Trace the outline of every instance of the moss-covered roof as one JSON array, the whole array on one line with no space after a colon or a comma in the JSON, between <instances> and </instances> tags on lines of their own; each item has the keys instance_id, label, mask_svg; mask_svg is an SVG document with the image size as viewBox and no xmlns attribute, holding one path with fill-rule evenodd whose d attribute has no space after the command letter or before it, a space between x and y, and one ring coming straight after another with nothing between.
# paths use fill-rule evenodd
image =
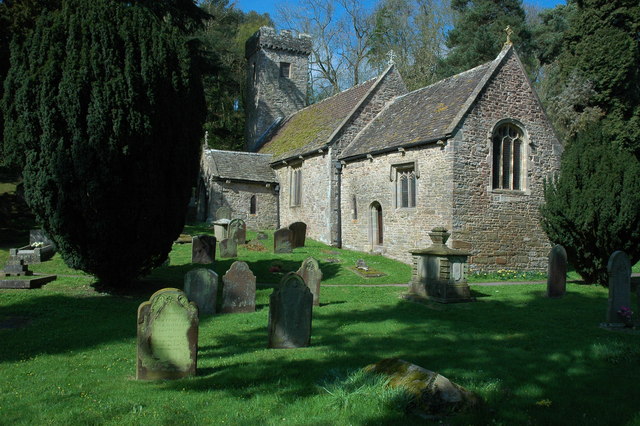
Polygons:
<instances>
[{"instance_id":1,"label":"moss-covered roof","mask_svg":"<svg viewBox=\"0 0 640 426\"><path fill-rule=\"evenodd\" d=\"M277 179L273 170L270 166L272 155L267 155L252 153L209 149L205 149L203 153L201 168L206 178L222 179L275 183Z\"/></svg>"},{"instance_id":2,"label":"moss-covered roof","mask_svg":"<svg viewBox=\"0 0 640 426\"><path fill-rule=\"evenodd\" d=\"M377 79L373 79L303 109L290 116L276 129L268 142L260 148L259 153L264 154L273 154L273 162L314 152L330 143L330 138L347 117L351 115L356 107L372 88Z\"/></svg>"}]
</instances>

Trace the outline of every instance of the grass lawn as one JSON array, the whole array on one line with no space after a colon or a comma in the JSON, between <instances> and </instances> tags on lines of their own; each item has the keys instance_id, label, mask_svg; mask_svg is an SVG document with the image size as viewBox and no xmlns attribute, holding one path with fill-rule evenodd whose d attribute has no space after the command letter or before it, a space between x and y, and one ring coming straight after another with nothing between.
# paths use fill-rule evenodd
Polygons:
<instances>
[{"instance_id":1,"label":"grass lawn","mask_svg":"<svg viewBox=\"0 0 640 426\"><path fill-rule=\"evenodd\" d=\"M452 305L411 303L398 298L405 288L383 286L375 287L323 286L320 306L313 311L312 347L292 350L267 350L268 288L258 289L256 313L218 315L201 319L197 377L165 382L135 382L137 307L150 295L119 296L99 294L91 286L94 278L65 267L57 254L52 261L30 267L33 271L59 273L59 279L37 290L0 290L0 424L300 424L317 425L350 424L409 424L423 421L405 414L396 396L354 374L361 367L387 357L398 357L438 372L481 395L487 402L478 412L446 418L446 424L640 424L640 368L639 334L612 332L597 328L606 313L607 290L598 286L569 284L566 297L547 300L544 285L470 286L478 302ZM325 274L324 284L408 282L408 268L381 257L333 249L311 240L306 247L276 258L269 252L240 251L239 258L248 262L261 283L276 283L281 275L267 272L278 259L285 270L295 270L306 256L317 257ZM190 267L190 245L174 245L169 266L158 268L143 284L181 287L182 276ZM366 280L340 266L352 265L359 258L390 275ZM233 260L216 261L216 271L221 277ZM1 249L0 264L6 260L6 250ZM187 231L198 234L203 229L191 228ZM326 259L339 259L341 263L330 263ZM272 248L272 238L264 243Z\"/></svg>"}]
</instances>

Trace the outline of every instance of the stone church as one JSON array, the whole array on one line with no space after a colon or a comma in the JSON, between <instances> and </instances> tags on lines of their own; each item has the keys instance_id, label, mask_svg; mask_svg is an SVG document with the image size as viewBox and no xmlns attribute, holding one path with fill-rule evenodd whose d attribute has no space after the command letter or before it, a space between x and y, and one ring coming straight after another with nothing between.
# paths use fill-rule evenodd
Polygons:
<instances>
[{"instance_id":1,"label":"stone church","mask_svg":"<svg viewBox=\"0 0 640 426\"><path fill-rule=\"evenodd\" d=\"M495 60L413 92L407 92L401 76L393 64L375 78L312 105L305 106L311 39L263 27L246 42L248 96L246 137L247 153L204 150L198 202L200 219L212 219L218 206L231 206L235 216L245 218L250 227L275 228L301 220L308 225L308 236L334 246L377 253L410 263L410 249L430 247L429 230L442 225L452 233L446 245L471 252L470 263L475 269L540 270L546 268L549 242L539 223L539 207L543 201L543 181L559 171L561 146L513 46L508 42Z\"/></svg>"}]
</instances>

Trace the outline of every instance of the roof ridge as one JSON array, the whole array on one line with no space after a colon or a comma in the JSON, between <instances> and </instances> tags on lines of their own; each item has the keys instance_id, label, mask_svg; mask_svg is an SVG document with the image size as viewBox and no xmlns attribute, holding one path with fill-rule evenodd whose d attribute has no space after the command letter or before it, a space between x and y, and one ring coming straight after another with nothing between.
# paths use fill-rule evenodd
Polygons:
<instances>
[{"instance_id":1,"label":"roof ridge","mask_svg":"<svg viewBox=\"0 0 640 426\"><path fill-rule=\"evenodd\" d=\"M206 148L205 151L213 152L211 151L219 152L248 155L265 156L272 156L272 154L260 153L244 151L223 150L212 148Z\"/></svg>"}]
</instances>

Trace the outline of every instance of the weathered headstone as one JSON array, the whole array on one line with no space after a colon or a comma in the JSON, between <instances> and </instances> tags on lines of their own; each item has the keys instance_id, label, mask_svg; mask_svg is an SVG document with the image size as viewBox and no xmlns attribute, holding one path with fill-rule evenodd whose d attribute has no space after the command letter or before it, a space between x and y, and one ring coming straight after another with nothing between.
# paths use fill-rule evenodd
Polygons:
<instances>
[{"instance_id":1,"label":"weathered headstone","mask_svg":"<svg viewBox=\"0 0 640 426\"><path fill-rule=\"evenodd\" d=\"M316 259L310 257L305 259L301 266L296 273L301 276L311 292L313 296L313 305L319 306L320 285L323 274Z\"/></svg>"},{"instance_id":2,"label":"weathered headstone","mask_svg":"<svg viewBox=\"0 0 640 426\"><path fill-rule=\"evenodd\" d=\"M623 307L630 308L630 287L631 265L628 256L622 251L616 251L610 256L607 267L609 276L608 284L609 288L607 319L607 323L621 323L623 322L618 313Z\"/></svg>"},{"instance_id":3,"label":"weathered headstone","mask_svg":"<svg viewBox=\"0 0 640 426\"><path fill-rule=\"evenodd\" d=\"M212 270L204 268L198 268L189 271L185 274L184 281L184 291L188 299L197 304L200 315L211 315L215 314L218 283L218 275Z\"/></svg>"},{"instance_id":4,"label":"weathered headstone","mask_svg":"<svg viewBox=\"0 0 640 426\"><path fill-rule=\"evenodd\" d=\"M216 212L216 220L226 219L230 220L231 218L231 209L228 207L224 206L219 208L218 208Z\"/></svg>"},{"instance_id":5,"label":"weathered headstone","mask_svg":"<svg viewBox=\"0 0 640 426\"><path fill-rule=\"evenodd\" d=\"M269 348L296 348L310 346L313 298L312 294L300 276L293 272L289 272L283 278L280 284L273 292L270 297L268 330L269 328Z\"/></svg>"},{"instance_id":6,"label":"weathered headstone","mask_svg":"<svg viewBox=\"0 0 640 426\"><path fill-rule=\"evenodd\" d=\"M293 222L288 228L292 231L291 240L292 248L304 247L305 243L307 226L304 222Z\"/></svg>"},{"instance_id":7,"label":"weathered headstone","mask_svg":"<svg viewBox=\"0 0 640 426\"><path fill-rule=\"evenodd\" d=\"M566 290L567 258L567 252L562 245L555 245L551 250L549 254L548 263L547 297L554 298L565 296Z\"/></svg>"},{"instance_id":8,"label":"weathered headstone","mask_svg":"<svg viewBox=\"0 0 640 426\"><path fill-rule=\"evenodd\" d=\"M287 228L282 228L275 231L274 236L274 253L292 253L291 235L291 231Z\"/></svg>"},{"instance_id":9,"label":"weathered headstone","mask_svg":"<svg viewBox=\"0 0 640 426\"><path fill-rule=\"evenodd\" d=\"M137 359L136 380L176 379L196 374L198 337L198 308L194 302L189 302L185 294L180 290L173 288L165 288L154 293L148 301L141 304L138 309L137 326Z\"/></svg>"},{"instance_id":10,"label":"weathered headstone","mask_svg":"<svg viewBox=\"0 0 640 426\"><path fill-rule=\"evenodd\" d=\"M221 240L220 245L220 258L228 258L237 257L237 245L234 239L228 239Z\"/></svg>"},{"instance_id":11,"label":"weathered headstone","mask_svg":"<svg viewBox=\"0 0 640 426\"><path fill-rule=\"evenodd\" d=\"M223 282L222 303L222 313L255 312L256 282L256 278L245 262L236 261L222 278Z\"/></svg>"},{"instance_id":12,"label":"weathered headstone","mask_svg":"<svg viewBox=\"0 0 640 426\"><path fill-rule=\"evenodd\" d=\"M213 263L215 259L216 243L216 238L212 236L204 235L193 236L192 245L192 256L191 263L209 264Z\"/></svg>"},{"instance_id":13,"label":"weathered headstone","mask_svg":"<svg viewBox=\"0 0 640 426\"><path fill-rule=\"evenodd\" d=\"M364 259L358 259L356 262L356 268L359 269L366 271L370 270L369 269L369 267L367 264Z\"/></svg>"},{"instance_id":14,"label":"weathered headstone","mask_svg":"<svg viewBox=\"0 0 640 426\"><path fill-rule=\"evenodd\" d=\"M237 244L246 244L246 223L241 219L233 219L229 224L227 232L228 232L228 238L235 240Z\"/></svg>"},{"instance_id":15,"label":"weathered headstone","mask_svg":"<svg viewBox=\"0 0 640 426\"><path fill-rule=\"evenodd\" d=\"M264 240L268 239L268 235L264 232L257 232L257 236L256 239L259 240Z\"/></svg>"}]
</instances>

